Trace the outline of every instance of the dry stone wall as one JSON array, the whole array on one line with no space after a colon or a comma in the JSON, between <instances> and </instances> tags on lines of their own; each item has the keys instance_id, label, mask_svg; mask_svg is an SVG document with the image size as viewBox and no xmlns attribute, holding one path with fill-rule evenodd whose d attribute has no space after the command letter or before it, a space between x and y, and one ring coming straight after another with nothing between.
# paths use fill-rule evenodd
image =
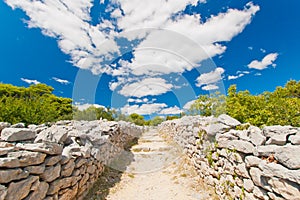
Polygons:
<instances>
[{"instance_id":1,"label":"dry stone wall","mask_svg":"<svg viewBox=\"0 0 300 200\"><path fill-rule=\"evenodd\" d=\"M89 189L101 174L103 172L105 165L109 165L110 162L123 152L126 145L143 132L143 128L139 127L127 122L110 122L99 120L101 121L59 121L51 126L47 125L30 125L27 127L21 123L12 126L8 123L0 122L0 200L19 200L23 199L30 200L54 200L59 199L64 200L83 199Z\"/></svg>"},{"instance_id":2,"label":"dry stone wall","mask_svg":"<svg viewBox=\"0 0 300 200\"><path fill-rule=\"evenodd\" d=\"M163 122L159 128L160 132L175 141L183 148L185 153L190 157L199 175L206 183L215 187L216 192L221 199L262 199L266 200L270 199L277 200L285 199L292 200L300 199L300 128L288 126L267 126L261 129L249 124L242 124L238 121L224 114L216 118L212 117L188 116L175 120Z\"/></svg>"}]
</instances>

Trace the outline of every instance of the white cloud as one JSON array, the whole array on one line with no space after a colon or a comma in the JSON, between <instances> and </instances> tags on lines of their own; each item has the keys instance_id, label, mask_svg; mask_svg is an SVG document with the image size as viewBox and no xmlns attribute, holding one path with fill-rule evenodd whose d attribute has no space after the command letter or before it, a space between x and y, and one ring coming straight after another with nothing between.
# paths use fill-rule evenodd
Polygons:
<instances>
[{"instance_id":1,"label":"white cloud","mask_svg":"<svg viewBox=\"0 0 300 200\"><path fill-rule=\"evenodd\" d=\"M166 115L173 115L182 113L182 111L179 107L175 106L173 107L165 108L160 111L159 114Z\"/></svg>"},{"instance_id":2,"label":"white cloud","mask_svg":"<svg viewBox=\"0 0 300 200\"><path fill-rule=\"evenodd\" d=\"M237 75L230 75L228 76L228 80L232 80L237 79L244 76L244 75L245 74L241 73Z\"/></svg>"},{"instance_id":3,"label":"white cloud","mask_svg":"<svg viewBox=\"0 0 300 200\"><path fill-rule=\"evenodd\" d=\"M21 8L30 19L27 23L29 28L40 28L43 34L57 39L60 49L65 53L71 56L71 62L77 67L90 70L95 73L100 73L106 71L106 69L100 65L105 56L111 55L119 51L117 44L111 39L112 31L110 36L104 31L102 29L107 28L103 22L103 24L94 26L88 23L91 19L90 14L90 10L93 5L93 0L63 0L65 1L57 0L34 1L20 0L6 0L6 3L14 9L17 8Z\"/></svg>"},{"instance_id":4,"label":"white cloud","mask_svg":"<svg viewBox=\"0 0 300 200\"><path fill-rule=\"evenodd\" d=\"M214 84L208 84L210 85L206 85L201 88L203 90L209 91L210 90L216 90L220 88L216 85Z\"/></svg>"},{"instance_id":5,"label":"white cloud","mask_svg":"<svg viewBox=\"0 0 300 200\"><path fill-rule=\"evenodd\" d=\"M233 9L229 9L225 12L212 16L203 22L200 13L192 15L188 15L183 12L188 5L194 5L207 2L204 0L183 0L177 1L155 0L117 0L111 1L105 12L111 12L112 19L101 18L101 23L94 25L89 24L91 20L90 11L93 5L94 0L52 0L38 1L16 0L6 0L6 3L13 8L19 8L23 10L29 18L28 22L28 26L42 29L43 34L57 39L60 49L71 57L71 61L73 65L83 69L90 69L94 74L107 73L116 76L124 75L122 72L138 75L150 74L154 75L161 74L167 74L175 72L180 73L198 66L197 64L206 59L224 53L227 47L219 42L229 41L234 37L243 31L246 26L250 23L254 14L259 10L259 6L248 3L243 10ZM103 63L112 60L115 54L120 54L121 47L117 45L116 40L123 36L130 40L139 38L143 41L133 48L134 57L130 63L122 69L114 69ZM137 51L137 49L144 49L149 47L153 48L146 51ZM115 84L111 84L111 90L116 89ZM116 33L117 29L122 31Z\"/></svg>"},{"instance_id":6,"label":"white cloud","mask_svg":"<svg viewBox=\"0 0 300 200\"><path fill-rule=\"evenodd\" d=\"M75 103L75 106L81 111L85 110L90 107L93 106L97 108L105 108L105 106L97 104L87 104L89 103L85 104Z\"/></svg>"},{"instance_id":7,"label":"white cloud","mask_svg":"<svg viewBox=\"0 0 300 200\"><path fill-rule=\"evenodd\" d=\"M260 48L260 50L262 53L266 53L266 50L262 48Z\"/></svg>"},{"instance_id":8,"label":"white cloud","mask_svg":"<svg viewBox=\"0 0 300 200\"><path fill-rule=\"evenodd\" d=\"M192 104L194 104L196 100L192 100L188 102L183 106L184 111L185 110L189 110Z\"/></svg>"},{"instance_id":9,"label":"white cloud","mask_svg":"<svg viewBox=\"0 0 300 200\"><path fill-rule=\"evenodd\" d=\"M21 78L21 80L29 84L39 84L40 82L36 80L27 79L25 78Z\"/></svg>"},{"instance_id":10,"label":"white cloud","mask_svg":"<svg viewBox=\"0 0 300 200\"><path fill-rule=\"evenodd\" d=\"M226 71L223 68L219 67L215 69L215 70L208 73L201 74L196 80L197 81L196 85L199 87L203 85L207 85L216 83L222 79L222 74Z\"/></svg>"},{"instance_id":11,"label":"white cloud","mask_svg":"<svg viewBox=\"0 0 300 200\"><path fill-rule=\"evenodd\" d=\"M253 61L249 64L248 65L249 68L257 69L258 70L262 70L267 68L268 66L273 65L278 56L278 53L271 53L267 55L262 59L262 61L255 60Z\"/></svg>"},{"instance_id":12,"label":"white cloud","mask_svg":"<svg viewBox=\"0 0 300 200\"><path fill-rule=\"evenodd\" d=\"M52 77L52 79L59 83L67 85L68 84L69 84L71 83L67 80L61 79L56 77Z\"/></svg>"},{"instance_id":13,"label":"white cloud","mask_svg":"<svg viewBox=\"0 0 300 200\"><path fill-rule=\"evenodd\" d=\"M249 50L253 50L253 47L251 46L248 47Z\"/></svg>"},{"instance_id":14,"label":"white cloud","mask_svg":"<svg viewBox=\"0 0 300 200\"><path fill-rule=\"evenodd\" d=\"M165 79L159 78L146 78L146 79L139 81L133 83L127 84L120 90L120 94L124 95L124 96L128 97L132 96L133 97L137 97L139 98L150 95L153 96L163 94L171 90L173 86L171 85L173 84L168 84Z\"/></svg>"},{"instance_id":15,"label":"white cloud","mask_svg":"<svg viewBox=\"0 0 300 200\"><path fill-rule=\"evenodd\" d=\"M121 107L121 112L124 114L131 115L129 114L136 113L140 115L149 115L154 113L158 113L161 109L166 107L168 106L164 103L154 103L152 104L133 105L125 105L122 109Z\"/></svg>"}]
</instances>

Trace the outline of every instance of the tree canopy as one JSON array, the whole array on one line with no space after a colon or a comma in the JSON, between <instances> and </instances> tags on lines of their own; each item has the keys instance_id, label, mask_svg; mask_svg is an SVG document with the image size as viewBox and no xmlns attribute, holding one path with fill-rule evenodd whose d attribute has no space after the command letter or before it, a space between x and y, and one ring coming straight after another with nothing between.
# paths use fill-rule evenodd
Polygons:
<instances>
[{"instance_id":1,"label":"tree canopy","mask_svg":"<svg viewBox=\"0 0 300 200\"><path fill-rule=\"evenodd\" d=\"M228 89L227 96L223 95L201 95L190 108L190 114L200 114L205 116L214 115L218 115L222 113L226 113L236 119L243 123L249 122L250 123L257 126L268 125L285 125L300 126L300 81L291 80L283 87L277 87L274 92L267 92L257 95L253 95L247 90L237 92L237 88L236 85L231 85Z\"/></svg>"},{"instance_id":2,"label":"tree canopy","mask_svg":"<svg viewBox=\"0 0 300 200\"><path fill-rule=\"evenodd\" d=\"M0 121L4 121L8 122L13 123L23 122L27 124L38 124L55 121L63 119L72 119L72 100L68 98L57 97L52 93L54 89L50 86L43 84L32 85L27 88L23 87L19 87L8 84L4 84L0 83Z\"/></svg>"}]
</instances>

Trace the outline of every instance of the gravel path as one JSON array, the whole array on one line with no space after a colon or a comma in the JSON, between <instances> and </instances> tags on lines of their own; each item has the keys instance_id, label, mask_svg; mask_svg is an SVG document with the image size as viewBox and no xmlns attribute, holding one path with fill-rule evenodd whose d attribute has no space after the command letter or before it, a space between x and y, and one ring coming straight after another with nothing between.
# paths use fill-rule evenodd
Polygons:
<instances>
[{"instance_id":1,"label":"gravel path","mask_svg":"<svg viewBox=\"0 0 300 200\"><path fill-rule=\"evenodd\" d=\"M131 148L131 152L133 155L133 161L129 164L124 172L120 176L118 180L112 187L107 190L105 197L99 198L92 198L95 199L118 200L202 200L217 199L212 197L212 190L207 187L201 182L199 180L194 169L183 155L182 150L175 145L167 142L159 135L155 129L153 129L143 134L137 144Z\"/></svg>"}]
</instances>

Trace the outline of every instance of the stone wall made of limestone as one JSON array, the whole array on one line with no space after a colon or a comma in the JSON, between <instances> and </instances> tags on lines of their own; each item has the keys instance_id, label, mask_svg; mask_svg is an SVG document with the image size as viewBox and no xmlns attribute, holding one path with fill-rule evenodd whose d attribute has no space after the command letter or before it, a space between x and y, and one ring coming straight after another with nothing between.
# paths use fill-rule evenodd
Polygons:
<instances>
[{"instance_id":1,"label":"stone wall made of limestone","mask_svg":"<svg viewBox=\"0 0 300 200\"><path fill-rule=\"evenodd\" d=\"M58 199L62 200L83 199L89 189L102 173L106 164L108 166L110 162L124 151L124 147L143 132L143 128L126 122L110 122L99 120L101 121L61 121L51 125L29 125L26 129L23 123L12 125L0 121L0 200L54 200Z\"/></svg>"},{"instance_id":2,"label":"stone wall made of limestone","mask_svg":"<svg viewBox=\"0 0 300 200\"><path fill-rule=\"evenodd\" d=\"M179 119L163 122L158 129L163 134L175 141L183 148L185 153L190 157L199 175L206 183L215 187L215 191L221 199L272 199L277 200L284 199L293 200L300 199L300 128L288 126L267 126L261 129L249 124L242 124L236 120L224 114L216 118L212 117L188 116Z\"/></svg>"}]
</instances>

